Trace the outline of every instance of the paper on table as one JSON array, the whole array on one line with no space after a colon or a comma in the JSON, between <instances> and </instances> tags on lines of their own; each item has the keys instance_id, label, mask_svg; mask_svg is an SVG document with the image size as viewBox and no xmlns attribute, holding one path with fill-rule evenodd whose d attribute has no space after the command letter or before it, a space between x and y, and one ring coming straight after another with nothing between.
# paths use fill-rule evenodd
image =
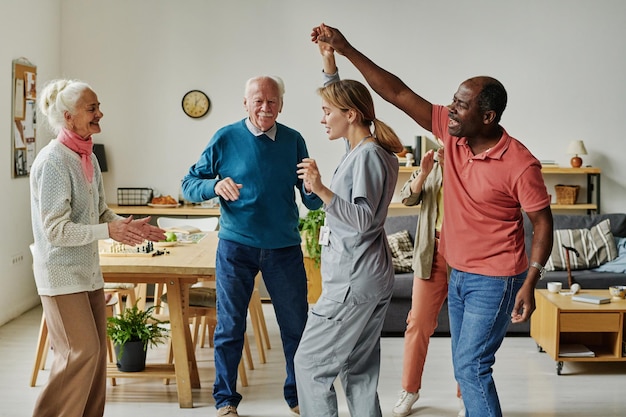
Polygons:
<instances>
[{"instance_id":1,"label":"paper on table","mask_svg":"<svg viewBox=\"0 0 626 417\"><path fill-rule=\"evenodd\" d=\"M579 344L561 344L559 352L559 357L595 357L595 353L587 348L585 345Z\"/></svg>"}]
</instances>

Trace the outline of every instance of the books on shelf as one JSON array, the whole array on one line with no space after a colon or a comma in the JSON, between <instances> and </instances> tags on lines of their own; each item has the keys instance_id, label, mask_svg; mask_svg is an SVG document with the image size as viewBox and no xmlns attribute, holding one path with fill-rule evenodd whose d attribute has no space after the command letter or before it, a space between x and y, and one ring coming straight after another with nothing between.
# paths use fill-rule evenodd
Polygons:
<instances>
[{"instance_id":1,"label":"books on shelf","mask_svg":"<svg viewBox=\"0 0 626 417\"><path fill-rule=\"evenodd\" d=\"M559 357L595 357L595 353L587 348L584 344L561 344L559 351Z\"/></svg>"},{"instance_id":2,"label":"books on shelf","mask_svg":"<svg viewBox=\"0 0 626 417\"><path fill-rule=\"evenodd\" d=\"M551 160L541 159L540 162L542 166L558 166L558 165L555 160Z\"/></svg>"},{"instance_id":3,"label":"books on shelf","mask_svg":"<svg viewBox=\"0 0 626 417\"><path fill-rule=\"evenodd\" d=\"M572 300L594 304L605 304L610 302L610 298L606 296L600 296L588 294L577 294L572 296Z\"/></svg>"}]
</instances>

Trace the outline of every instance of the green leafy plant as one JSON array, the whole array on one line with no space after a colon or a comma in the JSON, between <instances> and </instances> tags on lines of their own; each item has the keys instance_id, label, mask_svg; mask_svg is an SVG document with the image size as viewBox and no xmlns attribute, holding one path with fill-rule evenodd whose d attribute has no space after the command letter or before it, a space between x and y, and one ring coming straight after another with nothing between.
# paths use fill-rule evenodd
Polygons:
<instances>
[{"instance_id":1,"label":"green leafy plant","mask_svg":"<svg viewBox=\"0 0 626 417\"><path fill-rule=\"evenodd\" d=\"M305 246L308 256L315 261L315 265L319 268L321 260L321 246L318 241L319 239L319 232L320 228L324 223L325 217L325 213L322 208L314 210L308 211L305 217L301 217L299 223L299 229L304 240Z\"/></svg>"},{"instance_id":2,"label":"green leafy plant","mask_svg":"<svg viewBox=\"0 0 626 417\"><path fill-rule=\"evenodd\" d=\"M120 315L107 318L107 334L114 344L120 346L120 356L122 355L124 343L135 341L141 341L146 351L148 346L153 347L161 343L165 343L168 333L168 328L161 326L170 322L164 321L155 318L152 313L156 306L151 306L144 310L138 308L137 303L133 307L125 309Z\"/></svg>"}]
</instances>

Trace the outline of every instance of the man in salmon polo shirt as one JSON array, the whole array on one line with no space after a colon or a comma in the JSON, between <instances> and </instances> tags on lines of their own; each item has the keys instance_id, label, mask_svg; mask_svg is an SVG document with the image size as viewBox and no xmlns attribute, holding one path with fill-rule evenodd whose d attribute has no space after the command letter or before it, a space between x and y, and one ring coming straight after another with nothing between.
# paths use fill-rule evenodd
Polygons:
<instances>
[{"instance_id":1,"label":"man in salmon polo shirt","mask_svg":"<svg viewBox=\"0 0 626 417\"><path fill-rule=\"evenodd\" d=\"M346 57L359 70L376 93L406 113L422 127L444 141L446 156L444 171L444 220L441 236L440 250L452 269L448 295L452 352L455 378L459 382L468 417L492 417L503 416L492 374L495 354L502 342L509 324L528 320L535 308L534 289L543 272L552 247L552 217L549 197L542 177L540 164L524 145L509 135L499 123L507 102L507 94L502 84L493 78L485 76L474 77L462 82L448 106L434 105L415 93L397 77L378 66L351 45L337 29L322 24L312 32L313 41L328 42L337 53ZM534 230L530 261L525 252L522 210L527 213Z\"/></svg>"}]
</instances>

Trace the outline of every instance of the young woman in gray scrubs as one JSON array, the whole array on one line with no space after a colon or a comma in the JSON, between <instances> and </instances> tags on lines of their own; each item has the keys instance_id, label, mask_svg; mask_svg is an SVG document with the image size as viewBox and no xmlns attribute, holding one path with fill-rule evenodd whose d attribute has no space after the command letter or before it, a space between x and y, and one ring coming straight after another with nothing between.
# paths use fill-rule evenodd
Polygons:
<instances>
[{"instance_id":1,"label":"young woman in gray scrubs","mask_svg":"<svg viewBox=\"0 0 626 417\"><path fill-rule=\"evenodd\" d=\"M338 416L337 401L333 383L340 376L352 416L382 416L377 391L380 362L380 334L393 287L394 273L391 255L383 227L398 176L398 161L394 153L403 150L401 142L390 127L376 119L372 97L365 85L353 80L338 80L334 66L334 52L320 45L327 74L335 74L332 81L319 90L324 114L322 121L330 140L344 138L347 150L335 172L329 186L324 185L315 160L307 157L299 166L298 174L324 202L327 223L322 230L322 295L310 311L306 327L295 357L296 378L301 416Z\"/></svg>"}]
</instances>

